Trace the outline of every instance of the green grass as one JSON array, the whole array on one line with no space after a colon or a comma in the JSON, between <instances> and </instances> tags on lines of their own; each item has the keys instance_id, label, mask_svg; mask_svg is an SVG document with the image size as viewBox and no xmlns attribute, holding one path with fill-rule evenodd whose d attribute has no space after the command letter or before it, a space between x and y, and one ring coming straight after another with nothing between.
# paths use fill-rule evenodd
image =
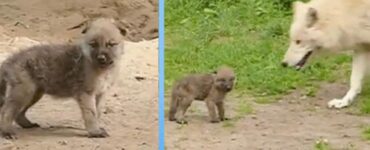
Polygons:
<instances>
[{"instance_id":1,"label":"green grass","mask_svg":"<svg viewBox=\"0 0 370 150\"><path fill-rule=\"evenodd\" d=\"M316 141L314 148L316 150L330 150L331 149L327 141L322 139L318 139L320 140Z\"/></svg>"},{"instance_id":2,"label":"green grass","mask_svg":"<svg viewBox=\"0 0 370 150\"><path fill-rule=\"evenodd\" d=\"M237 114L235 118L238 119L243 117L244 116L253 112L253 108L252 107L247 101L239 100L236 110Z\"/></svg>"},{"instance_id":3,"label":"green grass","mask_svg":"<svg viewBox=\"0 0 370 150\"><path fill-rule=\"evenodd\" d=\"M228 121L223 121L222 124L223 127L227 128L231 128L235 127L235 121L233 120L226 120Z\"/></svg>"},{"instance_id":4,"label":"green grass","mask_svg":"<svg viewBox=\"0 0 370 150\"><path fill-rule=\"evenodd\" d=\"M239 92L259 97L273 97L286 94L294 89L301 88L305 90L308 96L315 96L317 83L321 81L332 82L343 76L348 76L349 70L349 62L351 58L345 55L339 54L335 57L315 57L302 72L291 69L281 68L280 63L288 45L288 31L291 20L290 0L277 0L273 1L263 0L201 0L197 1L189 0L177 0L175 1L166 1L165 28L166 39L165 58L165 80L166 88L169 89L175 80L187 74L205 72L210 72L222 65L227 65L234 68L238 78L236 89Z\"/></svg>"},{"instance_id":5,"label":"green grass","mask_svg":"<svg viewBox=\"0 0 370 150\"><path fill-rule=\"evenodd\" d=\"M370 127L367 127L363 129L362 133L362 137L366 140L370 140Z\"/></svg>"},{"instance_id":6,"label":"green grass","mask_svg":"<svg viewBox=\"0 0 370 150\"><path fill-rule=\"evenodd\" d=\"M370 81L368 77L365 81L362 92L359 96L359 98L354 102L357 104L355 104L357 108L359 108L360 115L361 114L370 114L370 86L365 86L368 85L369 85ZM370 141L370 138L369 139Z\"/></svg>"}]
</instances>

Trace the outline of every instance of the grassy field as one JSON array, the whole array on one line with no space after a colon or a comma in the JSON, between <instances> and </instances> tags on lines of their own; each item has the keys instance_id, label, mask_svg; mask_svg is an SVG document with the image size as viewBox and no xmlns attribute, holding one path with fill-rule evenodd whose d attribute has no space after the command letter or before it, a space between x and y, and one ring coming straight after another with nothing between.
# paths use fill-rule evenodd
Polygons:
<instances>
[{"instance_id":1,"label":"grassy field","mask_svg":"<svg viewBox=\"0 0 370 150\"><path fill-rule=\"evenodd\" d=\"M307 91L307 95L314 95L317 81L323 81L332 82L342 76L348 76L349 73L350 57L338 54L336 57L315 57L302 72L291 69L281 68L280 63L285 52L288 46L288 32L291 21L291 0L201 0L197 1L187 0L178 0L174 1L166 1L165 28L166 39L165 60L165 82L167 90L171 87L173 81L189 73L202 72L209 72L214 70L221 65L227 65L233 67L237 73L238 79L236 90L244 94L247 93L254 96L276 96L283 95L294 89L301 88Z\"/></svg>"}]
</instances>

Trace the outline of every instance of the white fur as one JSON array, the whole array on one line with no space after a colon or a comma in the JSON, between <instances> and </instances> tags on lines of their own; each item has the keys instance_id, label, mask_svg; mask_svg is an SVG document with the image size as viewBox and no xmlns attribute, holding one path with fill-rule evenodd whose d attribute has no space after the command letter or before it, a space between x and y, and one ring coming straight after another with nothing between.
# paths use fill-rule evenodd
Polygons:
<instances>
[{"instance_id":1,"label":"white fur","mask_svg":"<svg viewBox=\"0 0 370 150\"><path fill-rule=\"evenodd\" d=\"M82 41L81 45L80 43L82 51L82 52L85 57L90 62L92 62L91 54L89 45L88 45L86 41Z\"/></svg>"},{"instance_id":2,"label":"white fur","mask_svg":"<svg viewBox=\"0 0 370 150\"><path fill-rule=\"evenodd\" d=\"M362 83L366 70L366 53L370 52L370 0L313 0L307 3L299 2L294 2L294 15L293 22L290 29L290 45L284 57L283 61L290 66L294 66L310 51L316 52L320 46L323 50L339 51L353 49L355 54L352 65L353 69L351 74L350 89L343 98L331 100L328 104L329 107L342 108L350 105L361 91L362 87ZM313 9L316 11L317 19L311 27L306 25L313 22L306 16L311 16L308 9ZM298 39L301 42L297 42Z\"/></svg>"},{"instance_id":3,"label":"white fur","mask_svg":"<svg viewBox=\"0 0 370 150\"><path fill-rule=\"evenodd\" d=\"M352 71L351 75L350 88L346 94L342 99L334 99L330 101L329 100L328 106L331 108L342 108L347 106L351 104L358 94L361 92L362 88L362 83L364 76L365 75L367 66L366 65L366 54L362 53L356 53L353 59L352 66Z\"/></svg>"}]
</instances>

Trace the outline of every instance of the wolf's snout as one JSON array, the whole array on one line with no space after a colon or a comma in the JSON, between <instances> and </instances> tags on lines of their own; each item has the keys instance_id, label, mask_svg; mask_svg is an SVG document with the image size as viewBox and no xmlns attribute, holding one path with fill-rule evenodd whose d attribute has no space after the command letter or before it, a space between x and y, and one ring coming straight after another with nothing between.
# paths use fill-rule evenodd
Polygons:
<instances>
[{"instance_id":1,"label":"wolf's snout","mask_svg":"<svg viewBox=\"0 0 370 150\"><path fill-rule=\"evenodd\" d=\"M101 64L112 64L113 62L113 60L108 59L108 58L105 54L101 54L97 56L97 61Z\"/></svg>"},{"instance_id":2,"label":"wolf's snout","mask_svg":"<svg viewBox=\"0 0 370 150\"><path fill-rule=\"evenodd\" d=\"M97 57L98 62L101 63L105 63L107 60L106 56L103 54L99 55Z\"/></svg>"},{"instance_id":3,"label":"wolf's snout","mask_svg":"<svg viewBox=\"0 0 370 150\"><path fill-rule=\"evenodd\" d=\"M231 85L227 85L229 86L226 86L226 91L231 91L232 90L232 86Z\"/></svg>"},{"instance_id":4,"label":"wolf's snout","mask_svg":"<svg viewBox=\"0 0 370 150\"><path fill-rule=\"evenodd\" d=\"M283 62L280 64L284 67L287 67L288 65L288 63L284 62Z\"/></svg>"}]
</instances>

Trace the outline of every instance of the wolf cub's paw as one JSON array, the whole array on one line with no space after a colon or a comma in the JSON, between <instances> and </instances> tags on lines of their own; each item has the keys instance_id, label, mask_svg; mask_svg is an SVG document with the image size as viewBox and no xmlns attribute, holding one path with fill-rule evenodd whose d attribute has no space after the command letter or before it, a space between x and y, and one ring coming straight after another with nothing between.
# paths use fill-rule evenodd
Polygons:
<instances>
[{"instance_id":1,"label":"wolf cub's paw","mask_svg":"<svg viewBox=\"0 0 370 150\"><path fill-rule=\"evenodd\" d=\"M90 138L102 138L109 137L109 135L105 129L103 128L99 128L101 129L93 132L89 132L88 138L89 137Z\"/></svg>"},{"instance_id":2,"label":"wolf cub's paw","mask_svg":"<svg viewBox=\"0 0 370 150\"><path fill-rule=\"evenodd\" d=\"M210 123L219 123L221 121L217 119L212 119L214 120L210 120Z\"/></svg>"},{"instance_id":3,"label":"wolf cub's paw","mask_svg":"<svg viewBox=\"0 0 370 150\"><path fill-rule=\"evenodd\" d=\"M14 132L10 131L2 131L1 133L2 137L9 140L13 139L13 140L17 139L17 138Z\"/></svg>"},{"instance_id":4,"label":"wolf cub's paw","mask_svg":"<svg viewBox=\"0 0 370 150\"><path fill-rule=\"evenodd\" d=\"M230 118L224 117L225 118L220 118L220 121L226 121L230 120Z\"/></svg>"},{"instance_id":5,"label":"wolf cub's paw","mask_svg":"<svg viewBox=\"0 0 370 150\"><path fill-rule=\"evenodd\" d=\"M185 120L183 119L181 120L176 120L176 123L183 125L187 124L189 123Z\"/></svg>"},{"instance_id":6,"label":"wolf cub's paw","mask_svg":"<svg viewBox=\"0 0 370 150\"><path fill-rule=\"evenodd\" d=\"M40 125L36 123L32 123L32 124L23 125L19 125L23 128L27 128L25 129L32 128L39 128L40 126Z\"/></svg>"},{"instance_id":7,"label":"wolf cub's paw","mask_svg":"<svg viewBox=\"0 0 370 150\"><path fill-rule=\"evenodd\" d=\"M167 120L172 121L176 121L176 118L173 118L171 117Z\"/></svg>"},{"instance_id":8,"label":"wolf cub's paw","mask_svg":"<svg viewBox=\"0 0 370 150\"><path fill-rule=\"evenodd\" d=\"M347 100L338 99L334 99L328 102L328 107L331 108L343 108L348 106L349 105L349 101Z\"/></svg>"}]
</instances>

